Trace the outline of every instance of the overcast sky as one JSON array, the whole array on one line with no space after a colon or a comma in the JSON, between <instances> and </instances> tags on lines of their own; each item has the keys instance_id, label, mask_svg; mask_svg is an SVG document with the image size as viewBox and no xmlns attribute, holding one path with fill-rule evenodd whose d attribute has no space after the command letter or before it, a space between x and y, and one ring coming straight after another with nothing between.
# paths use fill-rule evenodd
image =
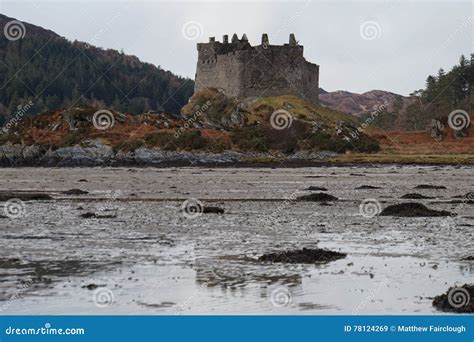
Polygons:
<instances>
[{"instance_id":1,"label":"overcast sky","mask_svg":"<svg viewBox=\"0 0 474 342\"><path fill-rule=\"evenodd\" d=\"M423 88L427 75L436 73L440 67L448 69L458 62L460 54L468 55L473 51L474 17L472 1L324 1L274 2L264 1L226 2L100 1L10 1L0 0L0 13L52 30L68 39L88 42L98 46L121 50L180 75L194 78L197 55L195 44L214 36L220 41L223 34L246 33L252 44L260 44L261 33L269 33L270 44L281 44L287 42L289 33L295 33L297 40L305 47L305 57L310 61L320 65L320 86L329 91L341 89L356 92L363 92L375 89L387 90L406 95L416 89Z\"/></svg>"}]
</instances>

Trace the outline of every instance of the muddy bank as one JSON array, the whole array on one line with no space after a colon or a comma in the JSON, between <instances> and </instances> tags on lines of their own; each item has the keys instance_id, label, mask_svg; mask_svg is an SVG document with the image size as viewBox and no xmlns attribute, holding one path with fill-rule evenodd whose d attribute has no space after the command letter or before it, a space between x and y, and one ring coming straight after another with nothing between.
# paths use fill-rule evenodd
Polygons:
<instances>
[{"instance_id":1,"label":"muddy bank","mask_svg":"<svg viewBox=\"0 0 474 342\"><path fill-rule=\"evenodd\" d=\"M287 251L272 253L265 254L259 257L258 260L263 262L282 263L304 263L308 264L317 263L323 263L345 258L348 254L322 249L310 249L304 248L300 250L291 251Z\"/></svg>"},{"instance_id":2,"label":"muddy bank","mask_svg":"<svg viewBox=\"0 0 474 342\"><path fill-rule=\"evenodd\" d=\"M78 189L70 189L72 190L63 191L62 194L67 195L84 195L89 193L89 192L84 190Z\"/></svg>"},{"instance_id":3,"label":"muddy bank","mask_svg":"<svg viewBox=\"0 0 474 342\"><path fill-rule=\"evenodd\" d=\"M451 197L454 198L462 198L468 200L474 200L474 192L469 192L463 195L458 195Z\"/></svg>"},{"instance_id":4,"label":"muddy bank","mask_svg":"<svg viewBox=\"0 0 474 342\"><path fill-rule=\"evenodd\" d=\"M425 184L420 184L422 185L418 185L413 189L433 189L435 190L440 189L448 189L444 186L437 185Z\"/></svg>"},{"instance_id":5,"label":"muddy bank","mask_svg":"<svg viewBox=\"0 0 474 342\"><path fill-rule=\"evenodd\" d=\"M376 186L367 185L364 185L360 186L354 189L357 190L365 190L376 189L380 189L380 187Z\"/></svg>"},{"instance_id":6,"label":"muddy bank","mask_svg":"<svg viewBox=\"0 0 474 342\"><path fill-rule=\"evenodd\" d=\"M48 194L39 192L30 192L4 191L0 191L0 202L3 202L7 201L11 199L18 199L24 201L28 201L49 200L53 200L54 198Z\"/></svg>"},{"instance_id":7,"label":"muddy bank","mask_svg":"<svg viewBox=\"0 0 474 342\"><path fill-rule=\"evenodd\" d=\"M40 274L53 281L38 288L33 287L4 312L10 314L175 314L178 309L184 314L351 314L356 308L359 314L432 314L437 312L432 303L434 297L446 292L450 285L472 283L473 262L463 259L473 255L472 229L474 224L471 207L429 200L400 200L401 195L413 192L416 185L426 183L447 185L448 189L439 191L441 199L450 200L471 190L472 168L384 166L373 165L369 167L338 167L258 169L208 168L61 168L1 169L0 188L14 192L41 192L51 194L57 200L25 202L25 217L0 221L4 233L0 238L0 259L16 257L25 261L5 260L5 268L0 267L0 299L12 298L20 281L29 281L37 264L46 269ZM380 217L367 218L360 215L360 202L369 196L378 199L382 207L403 202L420 202L433 209L457 212L458 216L452 218L436 217L427 219ZM345 258L327 262L279 262L278 258L290 251L301 251L303 247L348 253ZM183 202L190 198L225 209L225 215L208 214L191 219L180 212ZM319 191L305 191L310 186L325 187L341 200L322 207L320 202L295 202L293 198ZM114 291L114 302L108 308L97 308L92 297L97 289ZM288 293L292 299L285 308L272 306L273 291ZM79 214L87 213L118 214L114 219L82 219ZM61 192L74 189L89 191L84 195L66 195ZM381 186L376 190L354 190L364 184ZM436 190L418 190L421 195L437 196ZM268 254L276 254L264 262L257 259Z\"/></svg>"},{"instance_id":8,"label":"muddy bank","mask_svg":"<svg viewBox=\"0 0 474 342\"><path fill-rule=\"evenodd\" d=\"M403 203L391 205L382 210L380 214L382 216L412 217L437 217L450 216L453 214L448 211L443 210L439 211L427 208L425 205L418 203Z\"/></svg>"},{"instance_id":9,"label":"muddy bank","mask_svg":"<svg viewBox=\"0 0 474 342\"><path fill-rule=\"evenodd\" d=\"M203 210L202 208L202 213L207 214L223 214L225 210L223 208L214 206L204 206Z\"/></svg>"},{"instance_id":10,"label":"muddy bank","mask_svg":"<svg viewBox=\"0 0 474 342\"><path fill-rule=\"evenodd\" d=\"M434 197L422 195L423 194L413 193L407 193L400 197L400 198L405 199L430 199L434 198Z\"/></svg>"},{"instance_id":11,"label":"muddy bank","mask_svg":"<svg viewBox=\"0 0 474 342\"><path fill-rule=\"evenodd\" d=\"M110 219L115 218L118 216L115 214L102 214L95 212L87 212L80 215L80 217L84 219Z\"/></svg>"},{"instance_id":12,"label":"muddy bank","mask_svg":"<svg viewBox=\"0 0 474 342\"><path fill-rule=\"evenodd\" d=\"M315 194L304 195L299 197L295 200L300 201L319 202L338 201L338 198L329 194L323 193L313 193Z\"/></svg>"},{"instance_id":13,"label":"muddy bank","mask_svg":"<svg viewBox=\"0 0 474 342\"><path fill-rule=\"evenodd\" d=\"M311 186L309 187L305 190L312 191L327 191L329 190L323 187L313 186Z\"/></svg>"},{"instance_id":14,"label":"muddy bank","mask_svg":"<svg viewBox=\"0 0 474 342\"><path fill-rule=\"evenodd\" d=\"M474 313L474 284L465 284L459 287L452 287L445 293L434 298L432 303L435 308L441 311L447 312L464 313Z\"/></svg>"}]
</instances>

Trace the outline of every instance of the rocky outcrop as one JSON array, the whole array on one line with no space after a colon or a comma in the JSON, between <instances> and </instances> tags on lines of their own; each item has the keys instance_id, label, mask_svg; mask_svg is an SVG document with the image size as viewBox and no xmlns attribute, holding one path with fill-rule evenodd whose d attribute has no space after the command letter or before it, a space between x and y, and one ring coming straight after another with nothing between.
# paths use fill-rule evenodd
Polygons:
<instances>
[{"instance_id":1,"label":"rocky outcrop","mask_svg":"<svg viewBox=\"0 0 474 342\"><path fill-rule=\"evenodd\" d=\"M445 124L440 119L434 118L436 119L432 119L429 128L430 134L434 140L438 141L442 140L444 136Z\"/></svg>"},{"instance_id":2,"label":"rocky outcrop","mask_svg":"<svg viewBox=\"0 0 474 342\"><path fill-rule=\"evenodd\" d=\"M442 141L451 130L453 135L456 138L467 138L469 135L469 124L459 129L454 129L448 124L448 120L447 116L442 118L436 118L432 119L430 124L428 128L433 139L437 141Z\"/></svg>"},{"instance_id":3,"label":"rocky outcrop","mask_svg":"<svg viewBox=\"0 0 474 342\"><path fill-rule=\"evenodd\" d=\"M359 131L355 126L347 122L341 120L336 123L336 135L340 136L346 141L350 141L359 139L360 132Z\"/></svg>"},{"instance_id":4,"label":"rocky outcrop","mask_svg":"<svg viewBox=\"0 0 474 342\"><path fill-rule=\"evenodd\" d=\"M215 153L204 151L169 151L156 148L139 148L132 152L116 151L110 146L95 141L89 143L87 147L77 146L60 148L55 150L45 148L38 146L6 145L0 145L0 166L6 167L21 166L69 167L116 166L157 166L180 165L220 165L240 163L253 163L258 161L265 163L274 160L285 160L290 163L300 162L311 163L322 163L338 154L330 152L299 151L293 154L257 152L226 151L219 153Z\"/></svg>"}]
</instances>

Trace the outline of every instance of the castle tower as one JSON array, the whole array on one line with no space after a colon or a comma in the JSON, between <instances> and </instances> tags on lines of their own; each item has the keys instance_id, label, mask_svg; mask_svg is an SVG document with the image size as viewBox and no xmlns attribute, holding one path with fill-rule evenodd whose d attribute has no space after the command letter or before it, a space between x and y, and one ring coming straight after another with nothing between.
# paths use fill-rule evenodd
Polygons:
<instances>
[{"instance_id":1,"label":"castle tower","mask_svg":"<svg viewBox=\"0 0 474 342\"><path fill-rule=\"evenodd\" d=\"M197 43L198 57L195 82L195 92L208 87L221 89L229 96L241 98L265 96L294 95L310 101L318 104L319 86L319 66L309 62L303 57L303 46L299 45L294 34L290 34L288 44L280 45L270 45L268 35L262 33L261 45L251 46L245 33L240 40L234 32L230 43L227 34L223 36L222 43L211 37L208 43Z\"/></svg>"},{"instance_id":2,"label":"castle tower","mask_svg":"<svg viewBox=\"0 0 474 342\"><path fill-rule=\"evenodd\" d=\"M297 45L297 42L294 34L290 34L289 37L289 44L292 45Z\"/></svg>"}]
</instances>

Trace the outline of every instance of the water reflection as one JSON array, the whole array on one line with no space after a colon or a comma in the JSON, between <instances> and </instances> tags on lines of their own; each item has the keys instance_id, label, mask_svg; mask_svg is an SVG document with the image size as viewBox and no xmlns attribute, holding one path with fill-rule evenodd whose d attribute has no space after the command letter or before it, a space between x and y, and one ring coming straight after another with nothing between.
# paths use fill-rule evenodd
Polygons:
<instances>
[{"instance_id":1,"label":"water reflection","mask_svg":"<svg viewBox=\"0 0 474 342\"><path fill-rule=\"evenodd\" d=\"M219 286L225 288L239 288L251 285L253 286L257 285L264 286L279 284L291 286L301 285L302 281L302 277L300 273L289 270L277 265L269 265L263 266L250 263L246 264L229 261L199 260L196 264L196 282L200 285L206 284L209 288Z\"/></svg>"}]
</instances>

